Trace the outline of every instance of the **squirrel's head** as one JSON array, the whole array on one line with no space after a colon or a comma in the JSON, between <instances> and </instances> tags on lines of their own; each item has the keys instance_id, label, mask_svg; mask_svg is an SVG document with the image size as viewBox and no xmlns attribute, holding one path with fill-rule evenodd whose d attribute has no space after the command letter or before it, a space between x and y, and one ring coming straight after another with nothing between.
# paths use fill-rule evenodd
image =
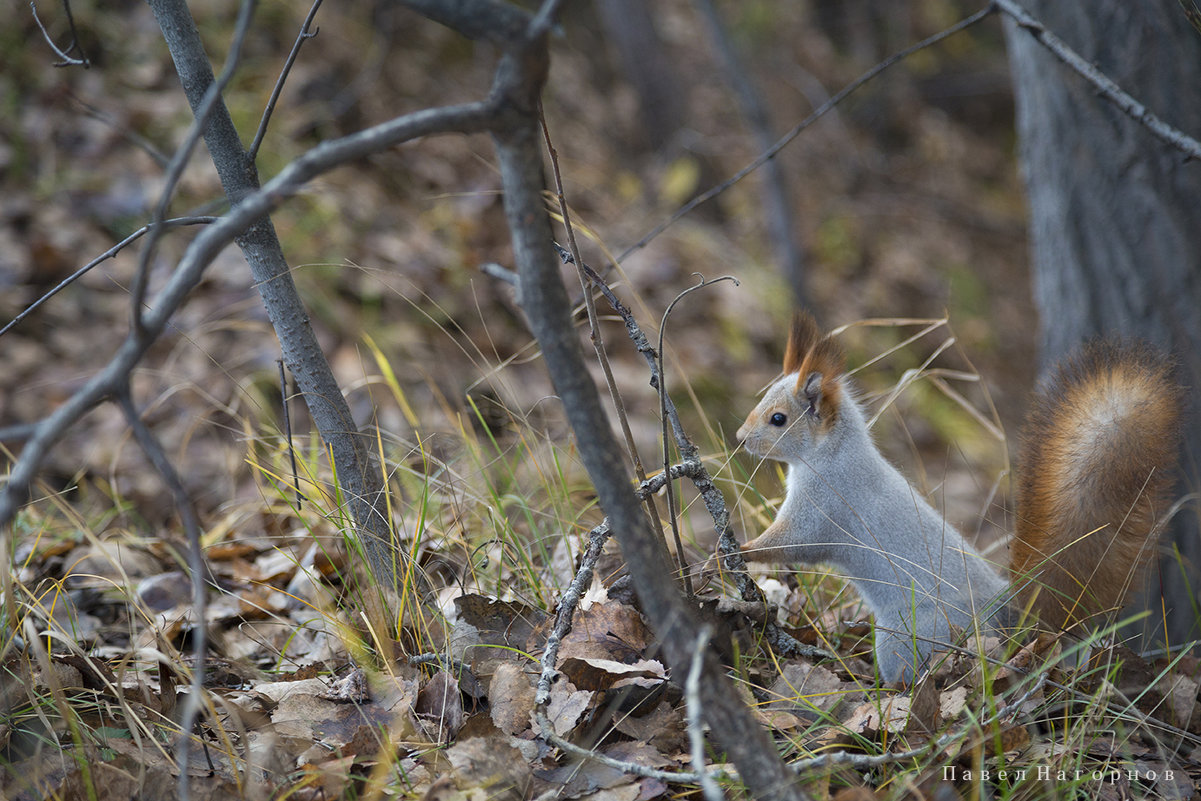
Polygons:
<instances>
[{"instance_id":1,"label":"squirrel's head","mask_svg":"<svg viewBox=\"0 0 1201 801\"><path fill-rule=\"evenodd\" d=\"M832 430L838 421L843 394L842 378L845 371L845 358L839 345L828 335L823 337L811 315L799 312L794 316L784 359L784 377L772 384L736 434L750 453L783 461L801 457Z\"/></svg>"}]
</instances>

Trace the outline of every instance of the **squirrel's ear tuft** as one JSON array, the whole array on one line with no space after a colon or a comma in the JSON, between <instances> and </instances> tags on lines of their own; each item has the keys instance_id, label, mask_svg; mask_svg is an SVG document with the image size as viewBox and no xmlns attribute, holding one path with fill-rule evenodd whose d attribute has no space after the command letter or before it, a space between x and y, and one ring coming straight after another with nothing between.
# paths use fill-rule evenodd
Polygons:
<instances>
[{"instance_id":1,"label":"squirrel's ear tuft","mask_svg":"<svg viewBox=\"0 0 1201 801\"><path fill-rule=\"evenodd\" d=\"M798 311L794 315L786 348L783 366L785 375L798 372L807 355L822 338L815 319L809 313Z\"/></svg>"},{"instance_id":2,"label":"squirrel's ear tuft","mask_svg":"<svg viewBox=\"0 0 1201 801\"><path fill-rule=\"evenodd\" d=\"M813 317L805 312L797 312L794 316L785 355L784 374L797 374L797 391L809 412L815 417L829 423L835 419L841 397L838 379L845 373L845 356L839 344L831 337L822 335Z\"/></svg>"},{"instance_id":3,"label":"squirrel's ear tuft","mask_svg":"<svg viewBox=\"0 0 1201 801\"><path fill-rule=\"evenodd\" d=\"M802 360L799 370L800 376L807 376L813 373L820 373L823 377L823 384L836 379L845 373L845 356L840 344L830 336L826 336L814 343Z\"/></svg>"},{"instance_id":4,"label":"squirrel's ear tuft","mask_svg":"<svg viewBox=\"0 0 1201 801\"><path fill-rule=\"evenodd\" d=\"M845 359L842 349L834 339L827 335L823 336L814 319L809 313L798 311L794 316L784 358L784 374L798 373L803 377L815 372L820 373L827 379L833 379L845 372Z\"/></svg>"}]
</instances>

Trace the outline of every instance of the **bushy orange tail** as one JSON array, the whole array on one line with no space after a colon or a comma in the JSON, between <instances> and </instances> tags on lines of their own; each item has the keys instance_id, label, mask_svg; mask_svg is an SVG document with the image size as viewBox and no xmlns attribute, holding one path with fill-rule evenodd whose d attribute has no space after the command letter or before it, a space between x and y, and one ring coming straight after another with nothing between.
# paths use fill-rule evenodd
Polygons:
<instances>
[{"instance_id":1,"label":"bushy orange tail","mask_svg":"<svg viewBox=\"0 0 1201 801\"><path fill-rule=\"evenodd\" d=\"M1179 449L1182 391L1174 379L1171 361L1161 352L1147 345L1098 342L1063 363L1031 404L1020 452L1016 531L1010 566L1020 603L1031 606L1045 626L1066 630L1120 607L1127 591L1155 551L1159 517L1164 513Z\"/></svg>"}]
</instances>

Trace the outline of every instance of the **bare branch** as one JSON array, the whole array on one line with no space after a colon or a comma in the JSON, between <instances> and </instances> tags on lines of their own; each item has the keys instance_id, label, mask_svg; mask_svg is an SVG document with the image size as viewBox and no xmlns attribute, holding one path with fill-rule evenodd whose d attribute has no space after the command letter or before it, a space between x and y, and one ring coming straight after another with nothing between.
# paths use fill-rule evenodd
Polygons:
<instances>
[{"instance_id":1,"label":"bare branch","mask_svg":"<svg viewBox=\"0 0 1201 801\"><path fill-rule=\"evenodd\" d=\"M559 208L572 257L571 263L576 264L589 322L591 340L616 412L628 453L632 461L636 477L641 482L646 482L647 476L630 425L623 400L609 361L599 323L591 282L585 271L576 239L569 206L566 199L559 164L558 155L553 145L548 127L540 103L539 108L539 119L549 157ZM654 497L648 494L643 498L652 525L657 524L659 517Z\"/></svg>"},{"instance_id":2,"label":"bare branch","mask_svg":"<svg viewBox=\"0 0 1201 801\"><path fill-rule=\"evenodd\" d=\"M588 546L575 576L561 597L554 626L543 648L540 676L535 697L535 720L542 738L551 745L580 758L592 760L625 773L675 783L698 783L703 780L699 773L661 771L634 763L616 760L580 746L557 735L547 713L551 686L557 673L555 666L561 642L571 630L575 612L582 597L593 581L595 567L603 552L603 547L611 533L607 518L590 533Z\"/></svg>"},{"instance_id":3,"label":"bare branch","mask_svg":"<svg viewBox=\"0 0 1201 801\"><path fill-rule=\"evenodd\" d=\"M430 134L452 132L461 133L485 130L497 112L491 103L477 103L423 110L317 146L299 157L257 191L244 197L236 206L203 230L189 245L170 278L151 303L144 318L145 337L128 336L108 364L37 425L13 467L0 495L0 534L27 497L28 489L50 447L85 413L116 390L121 380L137 363L199 281L208 265L226 246L317 175L380 150Z\"/></svg>"},{"instance_id":4,"label":"bare branch","mask_svg":"<svg viewBox=\"0 0 1201 801\"><path fill-rule=\"evenodd\" d=\"M31 0L30 5L34 20L47 43L55 53L62 60L54 64L55 67L74 66L81 66L85 69L90 69L90 61L79 44L69 0L64 0L63 5L71 36L71 42L65 49L61 49L56 45L37 14L36 3ZM79 59L69 55L73 51L79 52Z\"/></svg>"},{"instance_id":5,"label":"bare branch","mask_svg":"<svg viewBox=\"0 0 1201 801\"><path fill-rule=\"evenodd\" d=\"M566 0L544 0L538 11L530 22L526 34L527 40L532 40L550 33L556 22L560 9L566 4Z\"/></svg>"},{"instance_id":6,"label":"bare branch","mask_svg":"<svg viewBox=\"0 0 1201 801\"><path fill-rule=\"evenodd\" d=\"M284 433L290 460L290 464L293 478L295 495L295 507L298 512L301 510L303 497L301 489L296 454L293 442L290 415L290 396L288 390L288 378L283 358L277 360L279 370L282 418Z\"/></svg>"},{"instance_id":7,"label":"bare branch","mask_svg":"<svg viewBox=\"0 0 1201 801\"><path fill-rule=\"evenodd\" d=\"M108 126L116 132L124 139L143 151L161 167L165 169L170 163L170 157L165 154L150 140L134 131L129 126L118 121L102 109L88 102L73 92L70 95L72 101L80 105L88 116L99 121Z\"/></svg>"},{"instance_id":8,"label":"bare branch","mask_svg":"<svg viewBox=\"0 0 1201 801\"><path fill-rule=\"evenodd\" d=\"M7 426L0 428L0 443L23 441L32 437L36 430L38 424L30 423L26 423Z\"/></svg>"},{"instance_id":9,"label":"bare branch","mask_svg":"<svg viewBox=\"0 0 1201 801\"><path fill-rule=\"evenodd\" d=\"M1195 0L1179 0L1179 4L1186 18L1195 30L1201 34L1201 10Z\"/></svg>"},{"instance_id":10,"label":"bare branch","mask_svg":"<svg viewBox=\"0 0 1201 801\"><path fill-rule=\"evenodd\" d=\"M685 683L685 697L687 728L690 744L690 754L693 767L698 776L705 801L723 801L724 797L720 788L705 766L705 753L703 729L703 701L700 691L700 672L704 666L703 654L708 645L712 631L706 624L701 630L696 639L693 656Z\"/></svg>"},{"instance_id":11,"label":"bare branch","mask_svg":"<svg viewBox=\"0 0 1201 801\"><path fill-rule=\"evenodd\" d=\"M309 31L310 27L323 0L315 0L301 27L300 31L287 58L266 105L253 141L247 152L247 157L251 162L255 162L271 117L288 76L303 44L306 40L316 37L320 29Z\"/></svg>"},{"instance_id":12,"label":"bare branch","mask_svg":"<svg viewBox=\"0 0 1201 801\"><path fill-rule=\"evenodd\" d=\"M1142 125L1158 138L1192 158L1201 158L1201 142L1169 125L1120 88L1110 79L1082 58L1065 43L1013 0L993 0L988 6L945 29L896 53L872 67L822 104L788 133L749 164L730 178L693 198L618 257L619 263L648 244L665 230L694 209L720 194L772 159L799 134L841 103L848 96L897 63L978 23L995 12L1000 12L1010 17L1065 64L1095 87L1101 95Z\"/></svg>"},{"instance_id":13,"label":"bare branch","mask_svg":"<svg viewBox=\"0 0 1201 801\"><path fill-rule=\"evenodd\" d=\"M719 537L717 551L721 555L726 577L734 582L743 601L754 604L765 604L765 599L759 587L747 573L739 544L729 523L730 517L724 498L698 457L698 450L686 434L673 401L665 392L661 397L664 407L663 418L670 423L682 461L665 472L671 479L686 476L691 479L712 519ZM646 361L651 374L650 384L658 389L662 380L657 350L652 346L631 312L595 270L585 263L581 268L626 324L628 334ZM799 642L769 619L764 628L764 636L777 652L784 655L826 655L822 651ZM509 275L499 265L484 265L487 273L502 280L509 280ZM555 244L559 257L567 263L573 259L570 253ZM660 473L641 485L645 487L664 478Z\"/></svg>"},{"instance_id":14,"label":"bare branch","mask_svg":"<svg viewBox=\"0 0 1201 801\"><path fill-rule=\"evenodd\" d=\"M589 537L589 545L581 559L580 566L559 601L555 624L543 648L542 669L536 691L535 702L539 710L544 714L550 691L556 672L557 654L562 640L572 629L574 614L580 600L593 581L595 567L603 552L603 546L611 534L607 519L592 530Z\"/></svg>"},{"instance_id":15,"label":"bare branch","mask_svg":"<svg viewBox=\"0 0 1201 801\"><path fill-rule=\"evenodd\" d=\"M667 411L667 394L666 372L664 362L664 341L668 320L675 306L688 294L711 284L725 280L732 280L737 285L737 280L730 276L719 278L712 282L707 282L702 275L699 283L679 293L666 307L661 320L659 332L658 365L659 383L657 388L660 402L662 449L664 473L670 474L670 440L668 431L669 425ZM684 558L684 550L681 540L676 512L673 481L666 484L669 522L673 533L680 576L683 580L686 592L691 597L694 593L691 578L685 567Z\"/></svg>"},{"instance_id":16,"label":"bare branch","mask_svg":"<svg viewBox=\"0 0 1201 801\"><path fill-rule=\"evenodd\" d=\"M317 341L270 218L262 217L238 235L237 242L249 265L258 291L279 338L285 362L306 402L323 442L330 448L337 479L345 497L351 522L372 571L383 587L397 589L398 561L404 558L403 550L394 547L392 527L387 510L386 487L379 467L364 437L360 437L348 404ZM151 0L150 4L166 40L187 98L198 120L206 110L204 102L214 83L212 68L185 0ZM255 164L248 158L225 104L217 101L203 129L205 142L231 206L260 190ZM456 130L470 131L475 121L469 113ZM389 143L368 137L355 141L372 143L378 150ZM442 113L424 119L447 121ZM472 113L478 113L483 106L475 106Z\"/></svg>"},{"instance_id":17,"label":"bare branch","mask_svg":"<svg viewBox=\"0 0 1201 801\"><path fill-rule=\"evenodd\" d=\"M527 12L511 4L494 0L402 0L403 4L430 19L454 30L469 39L482 39L502 46L520 44L529 33L531 18Z\"/></svg>"},{"instance_id":18,"label":"bare branch","mask_svg":"<svg viewBox=\"0 0 1201 801\"><path fill-rule=\"evenodd\" d=\"M625 322L628 333L636 348L644 357L651 371L650 386L657 388L660 384L660 374L658 366L658 353L638 324L629 308L625 306L600 275L586 263L582 263L582 268L591 281ZM670 422L682 457L686 459L695 457L697 450L689 441L681 422L676 408L671 398L666 396L667 418ZM556 252L564 263L574 263L574 258L571 253L555 243ZM501 277L499 273L491 272L489 274Z\"/></svg>"},{"instance_id":19,"label":"bare branch","mask_svg":"<svg viewBox=\"0 0 1201 801\"><path fill-rule=\"evenodd\" d=\"M146 225L134 232L105 252L74 272L31 304L0 329L0 337L54 296L105 260L115 257L123 249L146 234L151 230L151 225ZM218 218L205 216L206 217L181 217L162 221L161 225L167 227L208 224Z\"/></svg>"},{"instance_id":20,"label":"bare branch","mask_svg":"<svg viewBox=\"0 0 1201 801\"><path fill-rule=\"evenodd\" d=\"M141 448L157 471L170 492L184 528L188 547L187 560L191 579L193 627L192 637L193 661L190 689L180 713L181 740L178 749L180 773L178 787L181 799L188 799L190 778L187 768L190 745L189 739L202 704L207 645L207 625L205 613L207 602L205 577L208 573L201 548L201 528L192 501L180 477L158 440L141 418L133 401L130 387L127 380L115 392L119 405Z\"/></svg>"},{"instance_id":21,"label":"bare branch","mask_svg":"<svg viewBox=\"0 0 1201 801\"><path fill-rule=\"evenodd\" d=\"M1052 32L1013 0L993 0L992 6L1012 19L1017 26L1028 33L1060 61L1093 86L1101 96L1144 127L1158 139L1183 153L1190 159L1201 159L1201 142L1168 124L1121 88L1105 74L1083 58Z\"/></svg>"},{"instance_id":22,"label":"bare branch","mask_svg":"<svg viewBox=\"0 0 1201 801\"><path fill-rule=\"evenodd\" d=\"M669 664L681 669L690 662L697 622L673 583L663 579L669 572L661 538L649 526L631 487L621 454L583 360L583 352L567 311L570 304L556 264L550 257L551 226L542 201L544 182L537 112L548 60L544 38L539 37L510 48L501 59L493 94L503 96L509 105L492 132L504 189L504 205L518 271L522 303L552 381L575 435L579 454L620 542L644 609L658 635ZM735 693L715 656L706 650L701 678L706 717L715 736L730 754L752 794L761 801L805 798L777 757L774 746Z\"/></svg>"},{"instance_id":23,"label":"bare branch","mask_svg":"<svg viewBox=\"0 0 1201 801\"><path fill-rule=\"evenodd\" d=\"M605 518L589 535L589 545L580 561L580 567L560 598L555 623L544 645L540 660L541 670L535 697L535 719L542 737L550 744L578 757L594 760L630 775L637 775L677 783L705 784L707 775L702 761L694 761L698 770L691 772L670 772L653 770L640 765L611 759L571 743L556 734L547 714L551 687L557 674L556 666L561 642L572 629L574 615L580 601L594 579L595 567L603 552L603 546L611 534L609 520ZM699 460L670 466L668 470L640 483L636 491L639 498L648 497L672 482L688 476L695 481L700 476L707 477ZM688 707L690 715L703 710L703 703ZM703 657L694 650L690 664L694 666L699 658L703 664ZM433 655L430 660L440 661L440 657ZM695 677L698 687L694 692L699 693L699 678ZM813 656L812 648L806 655Z\"/></svg>"}]
</instances>

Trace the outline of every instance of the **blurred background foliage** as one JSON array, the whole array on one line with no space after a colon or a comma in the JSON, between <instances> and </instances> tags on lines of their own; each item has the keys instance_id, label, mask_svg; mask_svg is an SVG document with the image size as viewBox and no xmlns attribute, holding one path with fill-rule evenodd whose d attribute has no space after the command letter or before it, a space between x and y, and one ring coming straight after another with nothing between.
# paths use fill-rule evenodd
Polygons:
<instances>
[{"instance_id":1,"label":"blurred background foliage","mask_svg":"<svg viewBox=\"0 0 1201 801\"><path fill-rule=\"evenodd\" d=\"M795 140L778 156L804 259L807 298L822 324L833 327L864 319L949 318L950 324L893 352L918 326L852 327L844 336L852 367L887 353L857 376L869 401L882 397L953 336L933 366L983 377L954 387L987 416L992 402L1010 432L1033 379L1036 318L1029 297L1023 196L1015 162L1012 99L999 21L993 18L897 64ZM713 470L741 482L754 466L741 455L725 470L733 432L778 368L793 298L766 227L760 171L685 217L616 266L611 261L689 199L746 165L760 152L696 3L681 0L648 4L657 70L649 90L619 46L622 3L567 3L557 35L544 107L586 259L609 279L651 332L671 299L702 276L738 278L689 295L668 323L669 385ZM546 380L510 287L480 273L488 261L512 266L494 156L486 136L447 136L399 147L315 180L274 215L287 256L360 425L377 427L397 464L471 453L459 476L498 470L494 447L529 510L540 505L518 474L544 471L526 431L563 432ZM6 320L146 220L163 185L163 163L192 119L153 18L143 3L76 1L71 6L90 69L58 68L28 9L17 7L0 35L0 320ZM255 499L262 489L243 461L249 442L279 430L278 347L236 248L227 249L136 378L135 387L207 515ZM315 144L410 111L480 98L487 92L497 55L392 3L354 0L324 5L286 85L257 162L264 179ZM978 3L955 0L756 0L717 7L778 136L842 86L891 53L976 11ZM133 247L100 265L0 339L0 425L36 420L110 357L129 318L127 289L138 253ZM983 516L1007 530L1004 514L987 506L1005 497L1008 446L927 380L904 390L876 428L885 450L971 533ZM73 429L44 474L50 490L101 485L100 498L153 527L172 517L168 499L112 409L101 408ZM260 1L227 102L247 143L305 15L306 4ZM645 462L656 462L657 402L620 323L606 317L604 333ZM205 153L195 155L171 205L172 214L221 213L221 190ZM193 8L214 64L226 58L237 2L214 0ZM546 505L580 502L549 517L574 521L590 504L577 467L566 461L556 482L580 495L547 493ZM161 282L191 235L184 229L169 236L157 251L154 276ZM37 10L57 43L68 39L61 6L43 1ZM756 486L769 497L780 489L770 468ZM389 387L368 336L396 377ZM293 426L306 432L304 412L293 403ZM582 292L573 272L563 272L577 300Z\"/></svg>"}]
</instances>

